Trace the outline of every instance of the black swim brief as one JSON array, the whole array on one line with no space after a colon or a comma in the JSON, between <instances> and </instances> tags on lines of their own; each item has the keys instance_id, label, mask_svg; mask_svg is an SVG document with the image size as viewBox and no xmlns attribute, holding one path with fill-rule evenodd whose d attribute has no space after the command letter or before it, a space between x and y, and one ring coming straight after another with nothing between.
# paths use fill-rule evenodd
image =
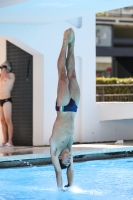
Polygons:
<instances>
[{"instance_id":1,"label":"black swim brief","mask_svg":"<svg viewBox=\"0 0 133 200\"><path fill-rule=\"evenodd\" d=\"M9 102L13 103L12 102L11 96L10 98L4 99L0 99L0 106L2 107L4 103Z\"/></svg>"}]
</instances>

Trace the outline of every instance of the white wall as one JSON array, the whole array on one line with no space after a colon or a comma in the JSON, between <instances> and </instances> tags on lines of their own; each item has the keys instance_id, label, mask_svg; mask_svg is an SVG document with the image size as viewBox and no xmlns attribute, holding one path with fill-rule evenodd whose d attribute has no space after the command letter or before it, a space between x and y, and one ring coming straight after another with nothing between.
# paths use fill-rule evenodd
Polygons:
<instances>
[{"instance_id":1,"label":"white wall","mask_svg":"<svg viewBox=\"0 0 133 200\"><path fill-rule=\"evenodd\" d=\"M114 121L100 122L99 117L100 113L99 106L96 102L96 97L95 65L96 61L95 34L95 14L90 14L90 15L82 17L82 24L81 22L81 18L79 18L79 25L73 26L74 20L67 22L65 21L42 25L32 25L0 24L0 35L10 40L10 37L16 38L16 46L18 40L19 47L23 49L24 48L22 44L26 44L25 48L29 53L29 47L36 52L31 52L33 56L34 64L33 72L34 74L34 100L33 98L34 106L34 115L33 138L34 146L39 145L49 145L49 138L52 132L52 128L56 115L55 107L55 103L57 91L57 83L58 79L57 74L57 61L60 50L62 43L63 35L64 31L70 27L74 29L76 37L75 46L76 67L78 79L81 90L81 99L79 108L78 113L76 117L75 127L75 142L88 142L109 141L113 141L119 139L132 139L133 120L120 120ZM36 58L40 61L35 61L34 58ZM76 20L76 24L78 23Z\"/></svg>"},{"instance_id":2,"label":"white wall","mask_svg":"<svg viewBox=\"0 0 133 200\"><path fill-rule=\"evenodd\" d=\"M129 119L133 119L133 102L100 102L98 103L97 103L99 107L99 121L103 121L118 120Z\"/></svg>"},{"instance_id":3,"label":"white wall","mask_svg":"<svg viewBox=\"0 0 133 200\"><path fill-rule=\"evenodd\" d=\"M2 38L1 36L0 41L0 66L6 59L6 42L5 38Z\"/></svg>"}]
</instances>

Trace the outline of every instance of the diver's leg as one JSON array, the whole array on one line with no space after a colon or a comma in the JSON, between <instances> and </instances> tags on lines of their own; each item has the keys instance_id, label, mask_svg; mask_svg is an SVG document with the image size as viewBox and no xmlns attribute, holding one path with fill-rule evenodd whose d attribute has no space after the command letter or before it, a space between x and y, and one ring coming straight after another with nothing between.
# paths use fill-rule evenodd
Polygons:
<instances>
[{"instance_id":1,"label":"diver's leg","mask_svg":"<svg viewBox=\"0 0 133 200\"><path fill-rule=\"evenodd\" d=\"M80 91L78 83L76 77L75 64L74 51L74 47L75 37L73 29L71 32L72 41L70 43L69 41L68 48L67 57L66 62L67 74L69 81L69 85L70 97L74 100L77 105L79 104L80 95Z\"/></svg>"},{"instance_id":2,"label":"diver's leg","mask_svg":"<svg viewBox=\"0 0 133 200\"><path fill-rule=\"evenodd\" d=\"M71 35L70 37L71 31L71 29L69 29L65 31L64 34L63 42L60 54L58 60L58 74L59 78L58 82L57 97L57 105L60 106L64 106L68 104L70 100L70 96L69 87L68 88L69 84L69 80L67 76L66 63L66 54L69 41L71 41Z\"/></svg>"}]
</instances>

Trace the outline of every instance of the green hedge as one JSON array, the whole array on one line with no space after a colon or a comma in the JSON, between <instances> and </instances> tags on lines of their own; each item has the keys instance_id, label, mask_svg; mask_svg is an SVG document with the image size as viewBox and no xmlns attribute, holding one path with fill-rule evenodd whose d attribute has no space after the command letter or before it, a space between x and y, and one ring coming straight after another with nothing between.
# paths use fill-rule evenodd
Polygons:
<instances>
[{"instance_id":1,"label":"green hedge","mask_svg":"<svg viewBox=\"0 0 133 200\"><path fill-rule=\"evenodd\" d=\"M106 85L110 84L114 84L118 85L115 87L116 86L110 86L106 87L105 85L104 89L104 94L133 94L133 86L126 86L126 84L133 84L133 78L118 78L112 77L114 78L97 77L96 80L96 84L104 84ZM118 96L114 97L105 97L105 101L133 101L133 97L128 95L123 97ZM102 87L98 86L96 86L96 90L97 94L102 94ZM102 98L101 97L97 97L97 101L102 101ZM124 86L118 86L119 84L124 84Z\"/></svg>"},{"instance_id":2,"label":"green hedge","mask_svg":"<svg viewBox=\"0 0 133 200\"><path fill-rule=\"evenodd\" d=\"M133 84L133 78L118 78L114 77L110 78L101 77L97 77L96 80L96 84Z\"/></svg>"}]
</instances>

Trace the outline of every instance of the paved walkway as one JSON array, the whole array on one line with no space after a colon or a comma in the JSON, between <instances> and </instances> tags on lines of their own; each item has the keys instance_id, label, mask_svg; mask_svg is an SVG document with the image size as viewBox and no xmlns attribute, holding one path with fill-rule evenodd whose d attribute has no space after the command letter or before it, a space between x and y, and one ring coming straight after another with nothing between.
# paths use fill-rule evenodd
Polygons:
<instances>
[{"instance_id":1,"label":"paved walkway","mask_svg":"<svg viewBox=\"0 0 133 200\"><path fill-rule=\"evenodd\" d=\"M51 163L50 152L49 154L50 150L49 146L43 147L19 146L16 146L12 147L1 147L0 150L0 166L1 168L5 167L26 166L26 165L49 164ZM73 149L73 153L74 161L82 161L89 160L102 159L111 158L133 156L133 141L129 141L131 142L126 142L125 141L123 145L115 145L115 143L105 143L85 144L74 144L72 148Z\"/></svg>"}]
</instances>

